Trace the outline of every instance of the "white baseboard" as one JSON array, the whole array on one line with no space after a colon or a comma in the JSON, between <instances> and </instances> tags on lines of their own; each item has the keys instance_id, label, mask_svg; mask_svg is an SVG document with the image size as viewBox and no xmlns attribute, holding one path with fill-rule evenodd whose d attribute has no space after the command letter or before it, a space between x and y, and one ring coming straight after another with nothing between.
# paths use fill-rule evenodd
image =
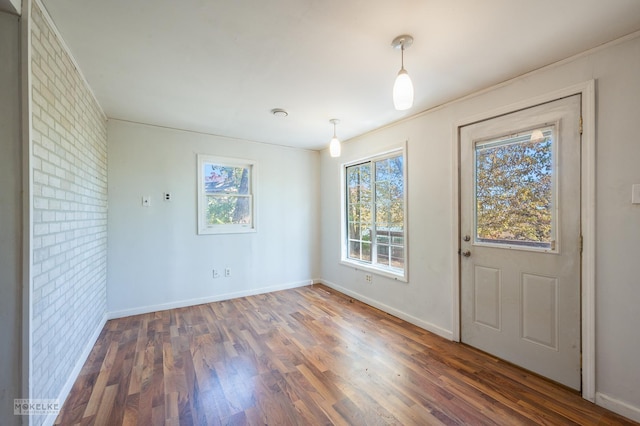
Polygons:
<instances>
[{"instance_id":1,"label":"white baseboard","mask_svg":"<svg viewBox=\"0 0 640 426\"><path fill-rule=\"evenodd\" d=\"M596 392L596 404L607 409L637 422L640 422L640 407L635 406L628 403L599 392Z\"/></svg>"},{"instance_id":2,"label":"white baseboard","mask_svg":"<svg viewBox=\"0 0 640 426\"><path fill-rule=\"evenodd\" d=\"M449 340L453 340L453 332L425 321L373 299L367 297L358 293L348 289L326 280L320 279L313 282L315 282L323 284L335 290L350 296L358 300L395 316L417 326L426 330Z\"/></svg>"},{"instance_id":3,"label":"white baseboard","mask_svg":"<svg viewBox=\"0 0 640 426\"><path fill-rule=\"evenodd\" d=\"M117 311L107 312L108 319L113 319L142 314L202 304L256 295L294 288L300 287L312 284L316 280L308 280L300 281L253 289L237 292L227 293L199 298L188 299L160 304L150 305Z\"/></svg>"},{"instance_id":4,"label":"white baseboard","mask_svg":"<svg viewBox=\"0 0 640 426\"><path fill-rule=\"evenodd\" d=\"M96 328L93 332L83 350L70 374L58 395L57 399L60 404L60 408L63 405L78 377L87 359L94 347L97 340L107 321L107 314L105 313ZM58 415L57 413L47 415L43 422L43 425L53 425Z\"/></svg>"}]
</instances>

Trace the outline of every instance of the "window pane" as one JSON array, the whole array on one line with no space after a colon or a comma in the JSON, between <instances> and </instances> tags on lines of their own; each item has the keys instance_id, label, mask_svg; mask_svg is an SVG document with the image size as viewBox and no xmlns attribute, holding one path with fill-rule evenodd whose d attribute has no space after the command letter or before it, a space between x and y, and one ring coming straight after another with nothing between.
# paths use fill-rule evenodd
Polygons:
<instances>
[{"instance_id":1,"label":"window pane","mask_svg":"<svg viewBox=\"0 0 640 426\"><path fill-rule=\"evenodd\" d=\"M370 163L366 163L359 165L347 167L347 185L348 199L350 203L367 202L370 200L371 183Z\"/></svg>"},{"instance_id":2,"label":"window pane","mask_svg":"<svg viewBox=\"0 0 640 426\"><path fill-rule=\"evenodd\" d=\"M355 167L351 167L347 169L347 196L349 204L354 204L358 203L360 198L359 193L359 169Z\"/></svg>"},{"instance_id":3,"label":"window pane","mask_svg":"<svg viewBox=\"0 0 640 426\"><path fill-rule=\"evenodd\" d=\"M390 181L393 185L393 186L398 188L400 192L403 192L404 185L403 170L403 156L398 156L389 159L390 177Z\"/></svg>"},{"instance_id":4,"label":"window pane","mask_svg":"<svg viewBox=\"0 0 640 426\"><path fill-rule=\"evenodd\" d=\"M207 195L206 220L207 225L240 224L250 224L251 219L250 215L251 209L249 197L224 196L215 196Z\"/></svg>"},{"instance_id":5,"label":"window pane","mask_svg":"<svg viewBox=\"0 0 640 426\"><path fill-rule=\"evenodd\" d=\"M404 233L401 231L396 231L392 232L392 238L391 243L395 245L399 245L403 246L404 244Z\"/></svg>"},{"instance_id":6,"label":"window pane","mask_svg":"<svg viewBox=\"0 0 640 426\"><path fill-rule=\"evenodd\" d=\"M389 182L387 181L376 181L376 197L377 201L385 200L389 200L391 195L390 190Z\"/></svg>"},{"instance_id":7,"label":"window pane","mask_svg":"<svg viewBox=\"0 0 640 426\"><path fill-rule=\"evenodd\" d=\"M390 216L391 222L403 224L404 220L404 207L402 201L399 201L391 203L390 208L389 214Z\"/></svg>"},{"instance_id":8,"label":"window pane","mask_svg":"<svg viewBox=\"0 0 640 426\"><path fill-rule=\"evenodd\" d=\"M371 262L371 243L363 242L362 245L362 255L361 259L365 261Z\"/></svg>"},{"instance_id":9,"label":"window pane","mask_svg":"<svg viewBox=\"0 0 640 426\"><path fill-rule=\"evenodd\" d=\"M498 138L475 146L476 236L477 241L550 248L552 239L553 205L552 171L553 167L553 126L543 130L543 137L532 138L532 132L505 138Z\"/></svg>"},{"instance_id":10,"label":"window pane","mask_svg":"<svg viewBox=\"0 0 640 426\"><path fill-rule=\"evenodd\" d=\"M377 247L377 262L382 265L404 269L404 187L403 156L400 155L376 162L376 205ZM389 246L392 242L395 246Z\"/></svg>"},{"instance_id":11,"label":"window pane","mask_svg":"<svg viewBox=\"0 0 640 426\"><path fill-rule=\"evenodd\" d=\"M358 241L350 241L349 244L349 257L355 259L360 259L360 242Z\"/></svg>"},{"instance_id":12,"label":"window pane","mask_svg":"<svg viewBox=\"0 0 640 426\"><path fill-rule=\"evenodd\" d=\"M353 204L348 204L347 209L348 222L352 222L358 220L358 206Z\"/></svg>"},{"instance_id":13,"label":"window pane","mask_svg":"<svg viewBox=\"0 0 640 426\"><path fill-rule=\"evenodd\" d=\"M376 236L376 242L379 244L388 244L390 243L390 239L389 232L381 231L383 230L378 229Z\"/></svg>"},{"instance_id":14,"label":"window pane","mask_svg":"<svg viewBox=\"0 0 640 426\"><path fill-rule=\"evenodd\" d=\"M249 194L249 177L250 169L247 167L237 167L227 166L209 163L203 163L204 171L204 189L207 194Z\"/></svg>"},{"instance_id":15,"label":"window pane","mask_svg":"<svg viewBox=\"0 0 640 426\"><path fill-rule=\"evenodd\" d=\"M404 248L402 247L392 246L391 249L391 266L393 267L400 268L404 268Z\"/></svg>"},{"instance_id":16,"label":"window pane","mask_svg":"<svg viewBox=\"0 0 640 426\"><path fill-rule=\"evenodd\" d=\"M366 224L370 227L372 220L371 204L369 203L363 203L359 205L359 219L361 223Z\"/></svg>"},{"instance_id":17,"label":"window pane","mask_svg":"<svg viewBox=\"0 0 640 426\"><path fill-rule=\"evenodd\" d=\"M380 201L376 203L376 221L377 225L384 228L388 228L391 220L391 214L390 203L384 201Z\"/></svg>"},{"instance_id":18,"label":"window pane","mask_svg":"<svg viewBox=\"0 0 640 426\"><path fill-rule=\"evenodd\" d=\"M390 176L389 177L390 172L389 167L389 159L384 159L386 160L381 160L376 162L376 182L387 181L388 181Z\"/></svg>"},{"instance_id":19,"label":"window pane","mask_svg":"<svg viewBox=\"0 0 640 426\"><path fill-rule=\"evenodd\" d=\"M376 162L376 221L377 225L388 229L391 223L404 222L404 186L403 163L402 156L398 156Z\"/></svg>"},{"instance_id":20,"label":"window pane","mask_svg":"<svg viewBox=\"0 0 640 426\"><path fill-rule=\"evenodd\" d=\"M349 250L348 257L359 260L367 261L371 260L370 230L372 226L371 221L371 178L370 163L365 163L348 167L346 171L347 213L349 224L348 228Z\"/></svg>"},{"instance_id":21,"label":"window pane","mask_svg":"<svg viewBox=\"0 0 640 426\"><path fill-rule=\"evenodd\" d=\"M348 238L351 240L359 240L360 238L360 229L359 222L351 222L349 223L348 234Z\"/></svg>"},{"instance_id":22,"label":"window pane","mask_svg":"<svg viewBox=\"0 0 640 426\"><path fill-rule=\"evenodd\" d=\"M377 248L377 263L381 265L389 265L389 255L390 253L389 246L385 245L378 245Z\"/></svg>"},{"instance_id":23,"label":"window pane","mask_svg":"<svg viewBox=\"0 0 640 426\"><path fill-rule=\"evenodd\" d=\"M371 176L370 163L368 163L359 167L360 171L359 193L360 197L360 203L364 205L371 203Z\"/></svg>"}]
</instances>

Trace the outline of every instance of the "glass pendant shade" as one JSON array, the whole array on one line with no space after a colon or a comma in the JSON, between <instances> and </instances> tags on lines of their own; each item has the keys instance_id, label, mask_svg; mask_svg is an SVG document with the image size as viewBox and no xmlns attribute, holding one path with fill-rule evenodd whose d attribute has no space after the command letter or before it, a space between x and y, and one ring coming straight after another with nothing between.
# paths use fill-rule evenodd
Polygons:
<instances>
[{"instance_id":1,"label":"glass pendant shade","mask_svg":"<svg viewBox=\"0 0 640 426\"><path fill-rule=\"evenodd\" d=\"M396 78L393 89L393 99L395 110L406 110L412 107L414 95L413 84L406 70L403 67L399 72Z\"/></svg>"},{"instance_id":2,"label":"glass pendant shade","mask_svg":"<svg viewBox=\"0 0 640 426\"><path fill-rule=\"evenodd\" d=\"M330 156L333 157L339 157L341 154L341 144L339 140L335 136L331 139L329 147Z\"/></svg>"},{"instance_id":3,"label":"glass pendant shade","mask_svg":"<svg viewBox=\"0 0 640 426\"><path fill-rule=\"evenodd\" d=\"M533 131L530 137L530 141L532 142L537 141L544 139L544 135L542 131L538 129L537 129Z\"/></svg>"}]
</instances>

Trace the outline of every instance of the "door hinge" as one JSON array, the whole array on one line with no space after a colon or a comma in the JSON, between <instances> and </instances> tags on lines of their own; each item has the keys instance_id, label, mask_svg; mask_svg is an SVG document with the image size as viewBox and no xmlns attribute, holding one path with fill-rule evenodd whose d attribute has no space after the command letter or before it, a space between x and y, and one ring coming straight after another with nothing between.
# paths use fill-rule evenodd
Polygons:
<instances>
[{"instance_id":1,"label":"door hinge","mask_svg":"<svg viewBox=\"0 0 640 426\"><path fill-rule=\"evenodd\" d=\"M583 237L581 234L580 239L580 241L579 246L580 244L579 250L580 248L580 254L584 253L583 252Z\"/></svg>"},{"instance_id":2,"label":"door hinge","mask_svg":"<svg viewBox=\"0 0 640 426\"><path fill-rule=\"evenodd\" d=\"M579 134L582 135L583 133L583 120L582 116L580 116L579 121Z\"/></svg>"}]
</instances>

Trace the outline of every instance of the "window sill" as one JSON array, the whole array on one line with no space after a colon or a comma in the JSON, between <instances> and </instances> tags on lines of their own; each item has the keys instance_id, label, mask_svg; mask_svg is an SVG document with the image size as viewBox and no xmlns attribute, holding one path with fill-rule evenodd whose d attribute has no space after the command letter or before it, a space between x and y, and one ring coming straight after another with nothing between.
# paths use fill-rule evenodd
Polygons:
<instances>
[{"instance_id":1,"label":"window sill","mask_svg":"<svg viewBox=\"0 0 640 426\"><path fill-rule=\"evenodd\" d=\"M255 227L230 226L228 227L221 227L217 228L209 227L202 229L198 229L198 235L210 235L233 234L254 233L258 232Z\"/></svg>"},{"instance_id":2,"label":"window sill","mask_svg":"<svg viewBox=\"0 0 640 426\"><path fill-rule=\"evenodd\" d=\"M340 262L342 265L353 268L357 270L364 271L381 276L394 280L402 282L407 283L408 281L406 270L402 272L396 272L392 270L378 267L365 263L355 261L347 259L342 259Z\"/></svg>"}]
</instances>

